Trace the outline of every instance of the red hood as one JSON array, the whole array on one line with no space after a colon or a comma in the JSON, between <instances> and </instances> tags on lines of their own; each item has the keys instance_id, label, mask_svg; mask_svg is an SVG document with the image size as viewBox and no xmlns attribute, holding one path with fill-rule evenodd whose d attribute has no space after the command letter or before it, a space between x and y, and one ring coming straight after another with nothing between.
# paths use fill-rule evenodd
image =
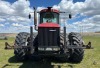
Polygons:
<instances>
[{"instance_id":1,"label":"red hood","mask_svg":"<svg viewBox=\"0 0 100 68\"><path fill-rule=\"evenodd\" d=\"M41 23L43 24L39 24L38 27L54 27L59 28L60 27L59 24L53 23Z\"/></svg>"}]
</instances>

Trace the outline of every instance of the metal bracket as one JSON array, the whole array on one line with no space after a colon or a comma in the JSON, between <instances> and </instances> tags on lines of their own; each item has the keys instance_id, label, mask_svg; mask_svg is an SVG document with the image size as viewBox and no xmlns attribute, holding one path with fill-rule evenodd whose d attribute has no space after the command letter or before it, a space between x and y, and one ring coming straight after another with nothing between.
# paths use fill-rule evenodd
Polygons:
<instances>
[{"instance_id":1,"label":"metal bracket","mask_svg":"<svg viewBox=\"0 0 100 68\"><path fill-rule=\"evenodd\" d=\"M30 48L30 46L18 46L12 45L12 46L6 42L5 43L5 48L3 48L7 50L8 49L15 49L22 48L23 49Z\"/></svg>"},{"instance_id":2,"label":"metal bracket","mask_svg":"<svg viewBox=\"0 0 100 68\"><path fill-rule=\"evenodd\" d=\"M14 46L10 46L6 41L5 43L5 49L14 49Z\"/></svg>"},{"instance_id":3,"label":"metal bracket","mask_svg":"<svg viewBox=\"0 0 100 68\"><path fill-rule=\"evenodd\" d=\"M90 41L87 45L79 46L77 47L73 46L69 46L66 48L71 49L93 49L92 45L91 47L91 43Z\"/></svg>"},{"instance_id":4,"label":"metal bracket","mask_svg":"<svg viewBox=\"0 0 100 68\"><path fill-rule=\"evenodd\" d=\"M81 46L86 48L84 49L93 49L92 45L91 47L91 41L90 43L89 41L87 45L86 45Z\"/></svg>"}]
</instances>

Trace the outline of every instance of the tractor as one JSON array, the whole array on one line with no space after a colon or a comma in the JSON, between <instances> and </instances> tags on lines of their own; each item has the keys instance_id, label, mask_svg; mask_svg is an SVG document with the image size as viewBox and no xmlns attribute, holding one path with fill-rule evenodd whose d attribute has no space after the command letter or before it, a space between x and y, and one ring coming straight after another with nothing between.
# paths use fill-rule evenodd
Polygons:
<instances>
[{"instance_id":1,"label":"tractor","mask_svg":"<svg viewBox=\"0 0 100 68\"><path fill-rule=\"evenodd\" d=\"M51 8L53 7L48 7L45 9L43 9L39 12L38 12L37 11L35 7L34 10L34 29L33 28L33 26L30 26L30 33L24 32L20 32L16 37L15 42L13 47L14 49L14 53L17 59L20 60L25 60L26 58L30 58L35 60L39 60L44 59L49 57L56 58L61 61L64 61L65 62L69 60L69 61L74 62L81 62L84 56L84 49L90 49L91 47L91 43L90 41L88 45L84 45L84 42L83 42L81 34L74 32L68 33L70 34L66 33L66 26L64 26L63 31L63 33L60 32L61 28L59 20L60 16L59 18L60 13L64 13L66 12L62 12L58 10ZM37 20L37 13L38 13L39 13L40 17L40 21L38 23ZM32 18L31 13L30 11L29 15L29 19L31 19ZM72 17L71 14L68 14L69 19L70 18ZM36 34L33 30L34 30L38 31L37 32ZM6 47L7 49L7 45L8 45L6 41Z\"/></svg>"}]
</instances>

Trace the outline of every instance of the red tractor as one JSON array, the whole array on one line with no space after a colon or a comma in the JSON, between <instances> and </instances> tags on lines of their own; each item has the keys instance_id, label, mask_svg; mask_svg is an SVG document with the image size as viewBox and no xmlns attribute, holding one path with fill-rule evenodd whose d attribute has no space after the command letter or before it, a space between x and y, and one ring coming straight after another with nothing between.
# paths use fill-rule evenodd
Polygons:
<instances>
[{"instance_id":1,"label":"red tractor","mask_svg":"<svg viewBox=\"0 0 100 68\"><path fill-rule=\"evenodd\" d=\"M59 59L61 61L67 61L69 60L73 62L81 62L83 58L84 54L84 50L83 49L87 48L91 48L90 42L86 47L83 43L82 36L78 33L70 32L72 33L67 34L66 31L66 27L64 27L63 33L60 33L60 28L61 30L59 23L60 25L59 18L60 13L64 13L65 12L61 12L55 9L53 9L50 7L46 8L48 9L44 9L39 12L38 12L40 15L40 21L38 27L37 25L37 12L35 8L34 9L34 29L38 31L37 33L33 33L33 27L30 27L30 33L24 32L19 33L16 37L14 47L13 45L14 51L14 53L18 60L23 60L27 58L31 58L35 60L38 60L50 57ZM29 18L31 18L31 12L29 15ZM71 18L71 14L69 14L69 18Z\"/></svg>"}]
</instances>

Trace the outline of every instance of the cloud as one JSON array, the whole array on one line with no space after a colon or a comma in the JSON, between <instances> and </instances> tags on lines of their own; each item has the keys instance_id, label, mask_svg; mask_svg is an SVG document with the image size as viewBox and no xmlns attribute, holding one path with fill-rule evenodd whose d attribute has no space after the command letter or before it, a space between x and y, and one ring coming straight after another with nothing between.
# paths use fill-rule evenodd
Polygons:
<instances>
[{"instance_id":1,"label":"cloud","mask_svg":"<svg viewBox=\"0 0 100 68\"><path fill-rule=\"evenodd\" d=\"M6 16L13 13L15 11L11 8L11 4L8 2L0 0L0 16Z\"/></svg>"},{"instance_id":2,"label":"cloud","mask_svg":"<svg viewBox=\"0 0 100 68\"><path fill-rule=\"evenodd\" d=\"M0 22L2 22L7 21L5 19L1 18L0 17Z\"/></svg>"},{"instance_id":3,"label":"cloud","mask_svg":"<svg viewBox=\"0 0 100 68\"><path fill-rule=\"evenodd\" d=\"M12 8L15 10L13 14L18 16L27 17L29 13L29 12L33 11L32 8L29 7L30 5L29 1L21 0L19 0L17 1L12 4Z\"/></svg>"},{"instance_id":4,"label":"cloud","mask_svg":"<svg viewBox=\"0 0 100 68\"><path fill-rule=\"evenodd\" d=\"M12 16L6 19L6 20L10 22L20 23L24 22L24 23L28 22L26 23L32 22L27 18L29 17L25 18L27 17L16 16Z\"/></svg>"},{"instance_id":5,"label":"cloud","mask_svg":"<svg viewBox=\"0 0 100 68\"><path fill-rule=\"evenodd\" d=\"M0 16L5 16L9 15L12 16L10 15L20 16L24 17L28 15L26 14L29 14L30 11L33 11L31 7L30 9L30 5L29 1L21 0L19 0L15 2L12 4L10 2L4 1L1 0L0 3Z\"/></svg>"},{"instance_id":6,"label":"cloud","mask_svg":"<svg viewBox=\"0 0 100 68\"><path fill-rule=\"evenodd\" d=\"M76 28L79 29L77 28L82 29L86 32L87 31L93 32L98 31L100 31L100 20L98 20L99 16L97 16L99 15L88 18L83 19L82 21L75 22L71 25L78 27Z\"/></svg>"},{"instance_id":7,"label":"cloud","mask_svg":"<svg viewBox=\"0 0 100 68\"><path fill-rule=\"evenodd\" d=\"M24 28L29 28L31 26L26 25L28 26L26 26L22 24L16 23L12 23L12 26L17 27L22 27L19 29Z\"/></svg>"},{"instance_id":8,"label":"cloud","mask_svg":"<svg viewBox=\"0 0 100 68\"><path fill-rule=\"evenodd\" d=\"M68 27L68 28L78 31L79 28L80 30L81 25L84 29L85 32L87 30L88 31L92 30L90 31L100 31L100 0L86 0L83 2L79 2L73 3L73 0L62 0L58 5L54 5L53 8L59 9L59 10L67 12L71 12L73 16L72 20L76 18L76 19L79 19L83 16L87 17L82 19L83 20L78 21L78 20L75 22L73 20L72 24L68 24L66 25L71 27ZM67 16L69 15L63 14L60 15L66 17L67 20L69 18ZM76 15L81 14L78 16ZM63 19L62 17L61 19Z\"/></svg>"},{"instance_id":9,"label":"cloud","mask_svg":"<svg viewBox=\"0 0 100 68\"><path fill-rule=\"evenodd\" d=\"M4 25L2 24L0 24L0 27L4 27Z\"/></svg>"},{"instance_id":10,"label":"cloud","mask_svg":"<svg viewBox=\"0 0 100 68\"><path fill-rule=\"evenodd\" d=\"M73 21L70 24L69 21L66 26L67 26L69 32L70 31L76 31L76 32L78 31L79 33L81 26L84 30L85 31L100 31L100 0L86 0L83 2L78 2L74 3L73 0L61 0L61 1L58 5L54 5L53 8L58 9L58 10L67 12L69 12L65 14L61 14L60 17L62 25L64 21L65 22L63 18L64 17L66 17L66 20L68 20L68 15L71 11L71 13L73 17L71 20ZM6 29L5 30L9 29L9 32L11 32L10 30L14 29L13 30L13 31L20 28L20 30L18 31L23 30L24 32L24 28L29 28L30 24L31 26L32 24L31 22L34 20L29 20L28 18L28 14L31 12L33 12L33 8L31 7L30 6L30 2L25 0L18 0L13 3L7 2L9 1L0 0L0 26L7 27L9 28ZM37 7L37 11L39 11L45 8L46 7L41 6L39 7ZM83 19L82 18L81 20L82 16L86 16ZM76 21L73 20L78 20ZM39 18L39 15L38 16Z\"/></svg>"},{"instance_id":11,"label":"cloud","mask_svg":"<svg viewBox=\"0 0 100 68\"><path fill-rule=\"evenodd\" d=\"M30 6L30 2L25 0L18 0L13 3L7 2L9 1L0 0L0 26L4 26L5 25L4 29L3 28L1 29L0 27L0 30L4 30L6 32L6 31L8 28L10 33L12 31L12 27L14 31L14 28L16 32L16 28L13 27L21 27L19 28L24 29L24 27L28 28L28 27L31 23L32 21L28 19L28 16L30 12L33 12L33 8L31 7Z\"/></svg>"},{"instance_id":12,"label":"cloud","mask_svg":"<svg viewBox=\"0 0 100 68\"><path fill-rule=\"evenodd\" d=\"M25 1L25 0L19 0L11 4L10 2L7 2L7 1L0 1L0 18L2 18L5 19L6 21L9 21L12 20L12 21L15 21L15 19L16 19L16 21L18 20L18 21L27 21L27 22L30 22L28 21L28 14L29 14L29 12L32 12L33 10L32 8L30 8L30 4L29 1ZM17 18L17 19L16 18Z\"/></svg>"},{"instance_id":13,"label":"cloud","mask_svg":"<svg viewBox=\"0 0 100 68\"><path fill-rule=\"evenodd\" d=\"M85 7L81 9L81 12L84 12L82 13L83 15L92 16L100 14L100 0L86 0L84 3Z\"/></svg>"},{"instance_id":14,"label":"cloud","mask_svg":"<svg viewBox=\"0 0 100 68\"><path fill-rule=\"evenodd\" d=\"M23 25L22 24L14 23L13 22L12 26L19 27L19 26L22 27Z\"/></svg>"},{"instance_id":15,"label":"cloud","mask_svg":"<svg viewBox=\"0 0 100 68\"><path fill-rule=\"evenodd\" d=\"M73 3L73 0L63 0L57 5L55 5L52 7L58 9L62 11L72 12L74 16L75 15L79 13L83 14L81 15L93 16L91 15L96 15L100 14L100 0L85 0L85 2L79 2Z\"/></svg>"}]
</instances>

